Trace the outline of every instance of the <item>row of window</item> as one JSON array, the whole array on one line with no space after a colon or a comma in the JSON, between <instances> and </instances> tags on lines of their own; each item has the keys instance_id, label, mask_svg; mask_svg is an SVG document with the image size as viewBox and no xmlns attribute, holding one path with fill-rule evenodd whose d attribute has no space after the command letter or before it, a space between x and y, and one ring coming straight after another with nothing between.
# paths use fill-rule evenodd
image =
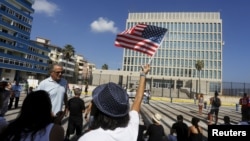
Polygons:
<instances>
[{"instance_id":1,"label":"row of window","mask_svg":"<svg viewBox=\"0 0 250 141\"><path fill-rule=\"evenodd\" d=\"M26 59L42 62L44 62L42 58L35 55L33 55L27 54L25 58L28 58ZM13 46L17 46L15 41L11 41L0 38L0 42L8 44ZM28 50L30 50L35 53L38 53L38 50L32 47L28 47ZM7 50L7 54L11 55L15 55L13 53L13 51ZM24 45L23 43L21 47L25 46ZM4 53L4 50L0 51ZM44 54L44 52L41 53Z\"/></svg>"},{"instance_id":2,"label":"row of window","mask_svg":"<svg viewBox=\"0 0 250 141\"><path fill-rule=\"evenodd\" d=\"M169 68L155 67L151 67L151 69L150 74L153 75L169 76L178 77L199 77L199 73L196 69L174 68ZM210 70L201 70L201 78L214 79L220 79L222 78L221 74L221 70L214 70L208 69ZM138 66L127 66L125 64L123 70L126 71L140 71L140 67Z\"/></svg>"},{"instance_id":3,"label":"row of window","mask_svg":"<svg viewBox=\"0 0 250 141\"><path fill-rule=\"evenodd\" d=\"M222 39L221 33L193 33L187 32L189 33L184 33L178 32L180 33L174 32L168 32L168 34L166 34L166 39L171 41L176 40L182 40L199 41L221 41Z\"/></svg>"},{"instance_id":4,"label":"row of window","mask_svg":"<svg viewBox=\"0 0 250 141\"><path fill-rule=\"evenodd\" d=\"M19 66L23 67L30 68L34 69L47 71L48 69L48 67L37 64L36 64L25 62L18 60L12 59L1 57L0 58L0 63L8 64L13 65Z\"/></svg>"},{"instance_id":5,"label":"row of window","mask_svg":"<svg viewBox=\"0 0 250 141\"><path fill-rule=\"evenodd\" d=\"M2 29L0 30L4 33L6 33L12 36L17 37L24 40L29 40L29 36L27 36L21 33L19 33L16 31L9 29L7 29L3 27L1 27ZM4 18L2 18L2 21L7 23L11 25L13 25L14 22L14 25L17 25L15 26L22 30L23 30L27 29L25 30L30 33L29 30L30 32L30 28L26 28L22 25L12 21L8 20Z\"/></svg>"},{"instance_id":6,"label":"row of window","mask_svg":"<svg viewBox=\"0 0 250 141\"><path fill-rule=\"evenodd\" d=\"M182 67L191 68L195 66L197 60L178 59L158 58L154 58L152 61L152 66L176 67ZM124 58L124 62L123 64L127 66L131 65L132 66L136 65L145 64L148 62L148 59L142 58ZM203 60L204 62L204 69L221 69L222 65L221 60Z\"/></svg>"},{"instance_id":7,"label":"row of window","mask_svg":"<svg viewBox=\"0 0 250 141\"><path fill-rule=\"evenodd\" d=\"M163 41L162 45L160 46L159 50L164 49L176 49L174 50L182 49L186 49L203 50L216 50L220 51L222 46L221 42L204 42L188 41Z\"/></svg>"},{"instance_id":8,"label":"row of window","mask_svg":"<svg viewBox=\"0 0 250 141\"><path fill-rule=\"evenodd\" d=\"M13 20L9 19L6 17L2 16L1 19L2 21L12 26L16 27L21 30L29 33L31 32L31 28L17 22Z\"/></svg>"},{"instance_id":9,"label":"row of window","mask_svg":"<svg viewBox=\"0 0 250 141\"><path fill-rule=\"evenodd\" d=\"M155 58L159 57L162 58L160 57L167 59L171 58L175 59L176 58L180 59L183 58L188 59L186 58L193 59L198 59L207 60L205 59L214 60L221 60L222 56L221 58L221 52L205 51L196 51L188 50L190 51L186 50L171 50L167 51L159 50L156 55Z\"/></svg>"},{"instance_id":10,"label":"row of window","mask_svg":"<svg viewBox=\"0 0 250 141\"><path fill-rule=\"evenodd\" d=\"M32 24L32 19L28 18L27 17L23 15L18 12L17 12L14 10L10 8L5 6L6 5L1 4L0 7L1 10L4 11L5 11L10 14L14 16L20 20L30 25Z\"/></svg>"},{"instance_id":11,"label":"row of window","mask_svg":"<svg viewBox=\"0 0 250 141\"><path fill-rule=\"evenodd\" d=\"M219 22L215 23L207 22L169 22L165 21L167 22L147 22L144 24L152 25L160 27L163 27L168 29L168 31L173 32L173 31L180 32L187 32L191 33L198 32L215 32L220 33L222 30L221 23ZM127 25L128 28L131 28L137 24L139 24L139 22L128 22ZM162 20L164 20L163 18Z\"/></svg>"},{"instance_id":12,"label":"row of window","mask_svg":"<svg viewBox=\"0 0 250 141\"><path fill-rule=\"evenodd\" d=\"M221 60L221 52L207 51L201 51L183 50L158 50L154 58L169 59L169 58L174 59L181 59L183 58L188 59L186 58L193 59L201 59L218 60L216 59ZM128 57L135 57L136 61L138 57L138 61L139 60L141 59L138 53L129 52L125 52L125 58Z\"/></svg>"},{"instance_id":13,"label":"row of window","mask_svg":"<svg viewBox=\"0 0 250 141\"><path fill-rule=\"evenodd\" d=\"M153 20L158 19L174 19L172 20L179 19L186 19L194 21L195 20L200 20L209 19L218 20L220 17L220 13L218 12L152 12L148 13L129 13L129 19L141 19L139 20L145 19L149 19L153 21Z\"/></svg>"}]
</instances>

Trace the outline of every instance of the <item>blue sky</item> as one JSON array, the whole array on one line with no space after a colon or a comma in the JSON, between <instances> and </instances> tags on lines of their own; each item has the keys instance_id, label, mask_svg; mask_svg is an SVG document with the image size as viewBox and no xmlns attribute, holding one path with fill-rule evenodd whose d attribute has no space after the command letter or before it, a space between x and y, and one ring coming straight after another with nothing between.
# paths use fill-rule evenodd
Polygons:
<instances>
[{"instance_id":1,"label":"blue sky","mask_svg":"<svg viewBox=\"0 0 250 141\"><path fill-rule=\"evenodd\" d=\"M33 7L35 10L33 22L32 26L31 39L34 40L38 37L46 38L51 40L51 44L57 45L63 47L67 44L71 45L75 48L76 54L82 55L90 62L95 64L99 70L103 64L108 64L109 69L117 69L122 67L122 57L123 49L114 46L114 41L117 33L123 31L125 27L126 20L128 16L128 12L216 12L220 11L223 22L223 39L225 43L223 51L223 81L230 82L250 82L250 34L250 1L246 0L75 0L71 1L65 0L35 0Z\"/></svg>"}]
</instances>

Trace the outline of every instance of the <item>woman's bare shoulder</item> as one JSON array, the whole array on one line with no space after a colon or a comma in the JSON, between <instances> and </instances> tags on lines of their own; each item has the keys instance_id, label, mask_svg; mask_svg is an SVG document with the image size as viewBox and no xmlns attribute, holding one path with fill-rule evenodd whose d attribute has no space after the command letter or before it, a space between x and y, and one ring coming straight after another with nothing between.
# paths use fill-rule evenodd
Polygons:
<instances>
[{"instance_id":1,"label":"woman's bare shoulder","mask_svg":"<svg viewBox=\"0 0 250 141\"><path fill-rule=\"evenodd\" d=\"M50 135L50 141L64 141L64 128L62 126L55 124L54 124L51 130Z\"/></svg>"}]
</instances>

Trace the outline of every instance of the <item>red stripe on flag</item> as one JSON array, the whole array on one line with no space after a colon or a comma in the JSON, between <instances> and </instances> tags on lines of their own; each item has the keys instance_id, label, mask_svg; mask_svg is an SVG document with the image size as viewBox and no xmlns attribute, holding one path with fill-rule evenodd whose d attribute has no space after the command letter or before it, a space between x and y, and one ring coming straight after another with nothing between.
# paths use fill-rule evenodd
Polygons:
<instances>
[{"instance_id":1,"label":"red stripe on flag","mask_svg":"<svg viewBox=\"0 0 250 141\"><path fill-rule=\"evenodd\" d=\"M155 42L154 41L143 37L143 31L148 27L147 25L143 24L139 24L135 26L129 29L128 29L117 35L115 42L115 46L125 48L130 49L144 53L152 57L157 50L159 46L159 43ZM156 27L160 29L155 31L152 31L152 30L144 33L144 34L147 33L150 35L154 32L162 30L162 28ZM152 27L151 25L150 27ZM147 35L146 37L148 37ZM159 39L161 39L160 37Z\"/></svg>"}]
</instances>

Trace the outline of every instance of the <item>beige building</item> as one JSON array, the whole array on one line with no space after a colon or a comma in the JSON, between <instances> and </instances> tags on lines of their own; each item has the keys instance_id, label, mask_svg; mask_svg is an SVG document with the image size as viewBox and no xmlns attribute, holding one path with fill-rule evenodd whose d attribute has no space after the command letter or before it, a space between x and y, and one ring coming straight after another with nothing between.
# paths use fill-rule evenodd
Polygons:
<instances>
[{"instance_id":1,"label":"beige building","mask_svg":"<svg viewBox=\"0 0 250 141\"><path fill-rule=\"evenodd\" d=\"M148 63L150 59L151 59L151 70L149 76L153 78L152 87L165 88L169 87L169 83L173 89L177 89L179 85L184 89L190 89L191 91L200 92L205 94L214 93L214 91L221 91L222 85L223 44L222 20L219 12L152 12L138 13L129 13L126 23L126 29L130 28L139 23L144 23L161 27L167 28L168 32L165 36L160 47L152 59L146 55L129 49L124 49L123 58L122 70L125 71L138 72L141 65ZM198 60L202 60L204 63L204 67L200 73L196 70L195 65ZM200 89L198 84L198 82L200 76L201 86Z\"/></svg>"},{"instance_id":2,"label":"beige building","mask_svg":"<svg viewBox=\"0 0 250 141\"><path fill-rule=\"evenodd\" d=\"M158 91L164 95L164 93L180 92L185 93L194 93L213 94L215 90L221 92L222 84L223 45L222 34L223 36L222 27L222 20L219 12L152 12L138 13L129 13L126 23L126 29L132 28L134 26L139 23L145 23L151 25L167 28L168 32L165 36L160 47L157 51L155 55L151 58L144 54L128 49L124 49L123 56L123 62L121 71L97 70L93 71L93 84L96 85L111 81L113 81L126 87L135 86L138 79L137 74L140 70L141 65L147 64L149 61L151 66L151 70L147 77L147 82L151 90L156 92L159 95ZM195 65L198 60L202 60L204 63L204 67L200 73L196 70ZM200 87L199 84L199 77L200 79Z\"/></svg>"}]
</instances>

